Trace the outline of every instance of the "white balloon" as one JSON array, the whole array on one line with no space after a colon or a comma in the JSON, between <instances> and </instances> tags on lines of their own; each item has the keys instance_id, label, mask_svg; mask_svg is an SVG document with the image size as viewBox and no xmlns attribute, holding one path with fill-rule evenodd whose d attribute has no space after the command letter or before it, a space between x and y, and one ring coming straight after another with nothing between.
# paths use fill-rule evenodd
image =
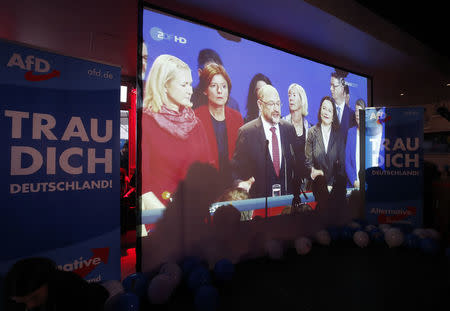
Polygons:
<instances>
[{"instance_id":1,"label":"white balloon","mask_svg":"<svg viewBox=\"0 0 450 311\"><path fill-rule=\"evenodd\" d=\"M385 234L385 240L389 247L392 248L397 247L402 245L404 240L404 235L400 229L396 228L392 228L388 230L387 230Z\"/></svg>"},{"instance_id":2,"label":"white balloon","mask_svg":"<svg viewBox=\"0 0 450 311\"><path fill-rule=\"evenodd\" d=\"M159 274L153 278L150 282L147 290L147 294L150 302L154 304L162 304L166 303L169 299L171 295L174 288L173 283L169 276L165 274Z\"/></svg>"},{"instance_id":3,"label":"white balloon","mask_svg":"<svg viewBox=\"0 0 450 311\"><path fill-rule=\"evenodd\" d=\"M301 255L305 255L309 253L311 249L312 245L312 243L310 239L306 237L298 237L295 242L295 246L297 253Z\"/></svg>"},{"instance_id":4,"label":"white balloon","mask_svg":"<svg viewBox=\"0 0 450 311\"><path fill-rule=\"evenodd\" d=\"M378 226L381 232L382 231L385 235L387 231L392 228L389 224L381 224Z\"/></svg>"},{"instance_id":5,"label":"white balloon","mask_svg":"<svg viewBox=\"0 0 450 311\"><path fill-rule=\"evenodd\" d=\"M365 231L369 232L377 228L375 225L372 225L370 224L365 227Z\"/></svg>"},{"instance_id":6,"label":"white balloon","mask_svg":"<svg viewBox=\"0 0 450 311\"><path fill-rule=\"evenodd\" d=\"M160 270L160 274L163 274L168 276L172 282L174 284L172 284L174 288L178 286L180 284L182 277L182 270L177 263L170 262L168 263L163 264Z\"/></svg>"},{"instance_id":7,"label":"white balloon","mask_svg":"<svg viewBox=\"0 0 450 311\"><path fill-rule=\"evenodd\" d=\"M358 229L357 230L361 228L361 225L358 223L354 221L350 223L349 226L350 227L354 229Z\"/></svg>"},{"instance_id":8,"label":"white balloon","mask_svg":"<svg viewBox=\"0 0 450 311\"><path fill-rule=\"evenodd\" d=\"M315 235L315 240L320 244L325 246L329 246L331 242L331 237L328 231L326 230L319 230Z\"/></svg>"},{"instance_id":9,"label":"white balloon","mask_svg":"<svg viewBox=\"0 0 450 311\"><path fill-rule=\"evenodd\" d=\"M367 233L363 231L356 231L353 236L353 240L355 243L357 245L362 248L364 248L368 246L369 242L369 237Z\"/></svg>"},{"instance_id":10,"label":"white balloon","mask_svg":"<svg viewBox=\"0 0 450 311\"><path fill-rule=\"evenodd\" d=\"M418 237L422 239L422 238L426 238L427 236L425 229L421 228L418 228L414 229L412 233Z\"/></svg>"},{"instance_id":11,"label":"white balloon","mask_svg":"<svg viewBox=\"0 0 450 311\"><path fill-rule=\"evenodd\" d=\"M271 259L279 260L280 259L283 257L283 252L284 252L282 244L278 241L274 239L268 239L265 246L266 251Z\"/></svg>"},{"instance_id":12,"label":"white balloon","mask_svg":"<svg viewBox=\"0 0 450 311\"><path fill-rule=\"evenodd\" d=\"M109 294L109 298L111 298L119 294L121 294L125 292L123 285L120 281L116 280L107 280L109 281L102 282L101 285L107 290Z\"/></svg>"},{"instance_id":13,"label":"white balloon","mask_svg":"<svg viewBox=\"0 0 450 311\"><path fill-rule=\"evenodd\" d=\"M427 237L438 240L440 239L440 233L436 230L432 228L428 228L424 230L425 232L426 237Z\"/></svg>"}]
</instances>

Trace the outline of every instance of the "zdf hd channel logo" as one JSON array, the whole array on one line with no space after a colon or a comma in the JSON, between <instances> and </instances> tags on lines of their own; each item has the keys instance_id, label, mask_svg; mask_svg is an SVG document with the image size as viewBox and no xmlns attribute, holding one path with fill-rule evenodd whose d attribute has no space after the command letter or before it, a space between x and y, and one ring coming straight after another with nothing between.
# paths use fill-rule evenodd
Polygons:
<instances>
[{"instance_id":1,"label":"zdf hd channel logo","mask_svg":"<svg viewBox=\"0 0 450 311\"><path fill-rule=\"evenodd\" d=\"M181 36L176 35L163 32L160 28L156 27L152 27L150 30L150 34L152 39L156 41L161 41L163 40L172 41L176 43L182 44L186 44L187 43L187 39Z\"/></svg>"}]
</instances>

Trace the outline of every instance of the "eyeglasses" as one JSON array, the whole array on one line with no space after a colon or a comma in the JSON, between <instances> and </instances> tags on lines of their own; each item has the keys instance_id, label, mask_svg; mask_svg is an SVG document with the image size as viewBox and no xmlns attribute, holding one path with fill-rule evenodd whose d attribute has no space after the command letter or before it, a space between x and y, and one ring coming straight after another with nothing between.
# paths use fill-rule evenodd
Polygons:
<instances>
[{"instance_id":1,"label":"eyeglasses","mask_svg":"<svg viewBox=\"0 0 450 311\"><path fill-rule=\"evenodd\" d=\"M269 107L273 107L275 105L279 107L282 107L282 103L280 101L274 102L266 102L260 99L258 100L260 101L265 104L265 105Z\"/></svg>"}]
</instances>

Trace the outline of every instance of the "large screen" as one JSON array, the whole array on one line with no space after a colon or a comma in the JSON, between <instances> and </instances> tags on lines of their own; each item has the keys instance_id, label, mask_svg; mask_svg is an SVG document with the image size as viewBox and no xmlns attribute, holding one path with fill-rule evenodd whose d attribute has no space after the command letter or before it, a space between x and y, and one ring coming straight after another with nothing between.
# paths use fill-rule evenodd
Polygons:
<instances>
[{"instance_id":1,"label":"large screen","mask_svg":"<svg viewBox=\"0 0 450 311\"><path fill-rule=\"evenodd\" d=\"M355 108L367 106L370 81L367 77L317 62L220 30L145 7L142 22L142 103L140 111L140 177L142 224L142 236L150 236L155 232L155 223L172 217L182 222L172 226L188 229L187 218L196 218L195 223L207 223L216 216L221 206L230 202L239 211L241 220L251 220L270 217L288 212L294 197L314 208L313 180L320 175L330 190L339 176L344 176L347 188L358 187L358 173L354 171L358 161L356 133L349 135L350 129L357 127Z\"/></svg>"}]
</instances>

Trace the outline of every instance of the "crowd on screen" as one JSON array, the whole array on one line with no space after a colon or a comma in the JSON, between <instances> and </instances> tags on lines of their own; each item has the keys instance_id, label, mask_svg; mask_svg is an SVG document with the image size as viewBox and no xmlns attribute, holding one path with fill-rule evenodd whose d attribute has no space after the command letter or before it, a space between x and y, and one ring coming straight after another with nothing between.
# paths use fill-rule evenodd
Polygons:
<instances>
[{"instance_id":1,"label":"crowd on screen","mask_svg":"<svg viewBox=\"0 0 450 311\"><path fill-rule=\"evenodd\" d=\"M144 209L165 208L178 185L185 177L190 166L196 162L211 164L219 172L225 189L238 188L246 191L250 198L272 196L272 185L281 185L281 194L291 194L303 189L311 189L318 176L322 176L330 190L338 177L345 177L348 187L359 188L359 115L349 107L350 93L345 79L348 73L337 69L330 75L330 92L321 98L316 124L310 124L306 118L308 114L308 96L304 88L294 80L288 89L289 114L282 118L280 93L287 90L277 90L272 84L270 78L261 73L254 74L249 86L245 120L236 100L231 96L232 81L220 57L214 50L206 49L199 52L197 73L199 77L199 84L193 88L192 70L185 62L174 56L165 54L155 58L144 85L141 146L142 156L141 164L142 176L142 201ZM357 111L365 107L365 101L358 99L355 106ZM143 69L147 65L144 59Z\"/></svg>"}]
</instances>

